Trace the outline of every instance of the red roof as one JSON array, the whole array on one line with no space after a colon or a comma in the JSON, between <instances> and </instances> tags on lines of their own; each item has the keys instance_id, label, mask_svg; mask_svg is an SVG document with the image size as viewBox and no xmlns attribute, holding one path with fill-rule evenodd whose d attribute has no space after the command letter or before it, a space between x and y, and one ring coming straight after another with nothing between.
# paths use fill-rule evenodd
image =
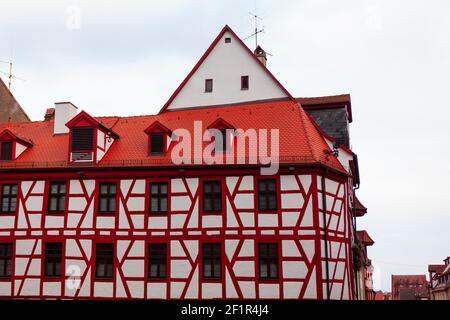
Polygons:
<instances>
[{"instance_id":1,"label":"red roof","mask_svg":"<svg viewBox=\"0 0 450 320\"><path fill-rule=\"evenodd\" d=\"M279 129L280 141L280 164L323 164L342 173L347 173L335 157L324 152L329 149L328 145L304 110L296 102L284 101L231 106L218 108L207 108L167 112L155 115L124 117L94 117L101 125L115 132L121 138L115 141L104 157L97 166L163 166L172 165L170 154L159 156L148 156L148 135L144 132L148 126L157 121L172 131L179 128L184 128L193 133L194 121L199 120L203 121L203 131L220 117L235 127L245 130L252 128L256 130L261 129ZM67 164L69 143L69 135L53 135L54 120L37 122L15 123L10 125L15 133L32 140L33 146L23 153L20 158L14 161L0 164L0 168L11 167L71 167ZM0 124L0 132L5 128L5 124Z\"/></svg>"},{"instance_id":2,"label":"red roof","mask_svg":"<svg viewBox=\"0 0 450 320\"><path fill-rule=\"evenodd\" d=\"M366 230L360 230L362 231L357 231L357 236L358 238L364 245L369 246L373 245L375 243L373 239L370 237Z\"/></svg>"},{"instance_id":3,"label":"red roof","mask_svg":"<svg viewBox=\"0 0 450 320\"><path fill-rule=\"evenodd\" d=\"M361 203L359 199L355 196L355 213L357 217L359 217L364 216L367 212L367 208Z\"/></svg>"}]
</instances>

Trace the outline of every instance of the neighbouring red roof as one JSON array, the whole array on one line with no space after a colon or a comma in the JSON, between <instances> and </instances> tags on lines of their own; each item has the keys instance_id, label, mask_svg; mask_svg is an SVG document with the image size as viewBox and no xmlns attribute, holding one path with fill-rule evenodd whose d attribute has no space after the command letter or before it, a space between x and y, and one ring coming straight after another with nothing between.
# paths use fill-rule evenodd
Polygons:
<instances>
[{"instance_id":1,"label":"neighbouring red roof","mask_svg":"<svg viewBox=\"0 0 450 320\"><path fill-rule=\"evenodd\" d=\"M355 196L355 215L358 217L364 216L367 212L367 208L361 203L359 199Z\"/></svg>"},{"instance_id":2,"label":"neighbouring red roof","mask_svg":"<svg viewBox=\"0 0 450 320\"><path fill-rule=\"evenodd\" d=\"M371 238L366 230L356 231L358 239L364 244L364 245L369 246L373 245L375 243L373 239Z\"/></svg>"},{"instance_id":3,"label":"neighbouring red roof","mask_svg":"<svg viewBox=\"0 0 450 320\"><path fill-rule=\"evenodd\" d=\"M398 299L402 292L407 296L411 294L412 295L417 297L426 296L428 288L428 282L425 275L392 275L392 291L395 299ZM410 294L407 293L410 292Z\"/></svg>"},{"instance_id":4,"label":"neighbouring red roof","mask_svg":"<svg viewBox=\"0 0 450 320\"><path fill-rule=\"evenodd\" d=\"M342 173L346 174L345 170L336 158L325 153L329 148L324 139L304 110L296 102L288 101L281 101L223 107L219 108L206 108L167 112L155 115L124 117L94 117L101 125L114 131L121 138L114 142L109 150L97 166L119 166L124 167L173 165L169 154L161 156L148 156L148 135L144 132L148 126L157 121L172 130L183 128L193 133L195 120L203 121L203 130L219 118L225 120L236 128L246 129L279 129L280 143L280 164L323 164ZM32 140L33 146L21 155L20 159L10 162L0 164L0 168L11 167L71 167L67 164L69 143L69 135L53 135L53 129L54 121L41 121L10 124L14 132ZM6 126L0 123L0 132Z\"/></svg>"},{"instance_id":5,"label":"neighbouring red roof","mask_svg":"<svg viewBox=\"0 0 450 320\"><path fill-rule=\"evenodd\" d=\"M444 265L429 265L428 267L428 271L431 272L436 272L434 273L441 274L446 269L447 265L443 264Z\"/></svg>"}]
</instances>

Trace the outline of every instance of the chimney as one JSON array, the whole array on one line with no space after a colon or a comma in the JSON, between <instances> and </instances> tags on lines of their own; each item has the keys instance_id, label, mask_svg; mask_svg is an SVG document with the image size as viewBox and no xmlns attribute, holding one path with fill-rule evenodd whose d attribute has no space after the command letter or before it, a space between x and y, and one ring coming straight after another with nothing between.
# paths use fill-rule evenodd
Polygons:
<instances>
[{"instance_id":1,"label":"chimney","mask_svg":"<svg viewBox=\"0 0 450 320\"><path fill-rule=\"evenodd\" d=\"M55 115L55 108L48 108L46 111L44 119L44 121L49 121L54 119Z\"/></svg>"},{"instance_id":2,"label":"chimney","mask_svg":"<svg viewBox=\"0 0 450 320\"><path fill-rule=\"evenodd\" d=\"M255 48L254 53L258 60L265 66L267 65L267 59L266 52L258 45L256 49Z\"/></svg>"},{"instance_id":3,"label":"chimney","mask_svg":"<svg viewBox=\"0 0 450 320\"><path fill-rule=\"evenodd\" d=\"M54 134L64 134L69 133L69 128L67 128L65 124L77 115L77 107L70 102L61 102L59 103L55 103L54 124Z\"/></svg>"}]
</instances>

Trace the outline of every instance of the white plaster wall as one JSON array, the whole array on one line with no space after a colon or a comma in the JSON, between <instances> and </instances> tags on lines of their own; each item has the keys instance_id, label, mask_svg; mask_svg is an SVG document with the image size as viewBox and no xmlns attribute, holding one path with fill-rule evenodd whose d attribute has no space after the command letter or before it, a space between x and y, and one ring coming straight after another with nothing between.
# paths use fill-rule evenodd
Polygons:
<instances>
[{"instance_id":1,"label":"white plaster wall","mask_svg":"<svg viewBox=\"0 0 450 320\"><path fill-rule=\"evenodd\" d=\"M278 85L271 79L258 62L253 59L231 34L226 32L204 62L190 79L172 102L168 109L172 109L234 103L248 101L286 97L286 95ZM205 79L213 79L213 92L209 93L204 93ZM241 76L249 75L249 90L241 90ZM223 39L230 36L232 39L231 43L225 43Z\"/></svg>"},{"instance_id":2,"label":"white plaster wall","mask_svg":"<svg viewBox=\"0 0 450 320\"><path fill-rule=\"evenodd\" d=\"M15 159L21 155L27 148L26 146L18 142L16 142L16 146L14 158Z\"/></svg>"}]
</instances>

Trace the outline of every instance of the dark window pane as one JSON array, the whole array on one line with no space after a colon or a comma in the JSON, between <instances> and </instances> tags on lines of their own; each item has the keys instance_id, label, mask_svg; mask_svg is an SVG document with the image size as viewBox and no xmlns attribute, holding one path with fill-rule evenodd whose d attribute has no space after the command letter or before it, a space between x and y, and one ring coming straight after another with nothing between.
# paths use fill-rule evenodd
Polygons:
<instances>
[{"instance_id":1,"label":"dark window pane","mask_svg":"<svg viewBox=\"0 0 450 320\"><path fill-rule=\"evenodd\" d=\"M213 90L213 79L206 79L205 82L205 92L212 92Z\"/></svg>"},{"instance_id":2,"label":"dark window pane","mask_svg":"<svg viewBox=\"0 0 450 320\"><path fill-rule=\"evenodd\" d=\"M149 270L148 275L149 279L166 279L167 253L167 248L166 244L148 244L148 260Z\"/></svg>"},{"instance_id":3,"label":"dark window pane","mask_svg":"<svg viewBox=\"0 0 450 320\"><path fill-rule=\"evenodd\" d=\"M113 265L114 257L114 244L96 244L96 278L103 279L113 279L114 263Z\"/></svg>"},{"instance_id":4,"label":"dark window pane","mask_svg":"<svg viewBox=\"0 0 450 320\"><path fill-rule=\"evenodd\" d=\"M276 179L265 179L258 181L258 209L261 211L277 211L277 200Z\"/></svg>"},{"instance_id":5,"label":"dark window pane","mask_svg":"<svg viewBox=\"0 0 450 320\"><path fill-rule=\"evenodd\" d=\"M9 184L7 185L3 185L2 188L1 208L1 212L12 213L16 211L16 204L18 187L17 184L11 185L13 184Z\"/></svg>"},{"instance_id":6,"label":"dark window pane","mask_svg":"<svg viewBox=\"0 0 450 320\"><path fill-rule=\"evenodd\" d=\"M10 243L3 243L1 244L0 245L0 277L4 278L8 278L11 276L12 272L12 244Z\"/></svg>"},{"instance_id":7,"label":"dark window pane","mask_svg":"<svg viewBox=\"0 0 450 320\"><path fill-rule=\"evenodd\" d=\"M221 279L222 276L221 271L222 267L221 260L221 243L207 243L203 244L202 248L203 274L203 278L208 279Z\"/></svg>"},{"instance_id":8,"label":"dark window pane","mask_svg":"<svg viewBox=\"0 0 450 320\"><path fill-rule=\"evenodd\" d=\"M242 90L246 90L249 89L249 77L247 76L242 76L241 79L241 88Z\"/></svg>"},{"instance_id":9,"label":"dark window pane","mask_svg":"<svg viewBox=\"0 0 450 320\"><path fill-rule=\"evenodd\" d=\"M150 140L151 148L150 150L151 154L160 154L164 153L164 134L160 133L154 133L150 135Z\"/></svg>"},{"instance_id":10,"label":"dark window pane","mask_svg":"<svg viewBox=\"0 0 450 320\"><path fill-rule=\"evenodd\" d=\"M1 160L12 160L12 142L3 142L1 145Z\"/></svg>"},{"instance_id":11,"label":"dark window pane","mask_svg":"<svg viewBox=\"0 0 450 320\"><path fill-rule=\"evenodd\" d=\"M45 243L45 276L50 277L61 277L62 252L62 243Z\"/></svg>"},{"instance_id":12,"label":"dark window pane","mask_svg":"<svg viewBox=\"0 0 450 320\"><path fill-rule=\"evenodd\" d=\"M258 247L259 249L258 256L259 254L259 275L260 279L265 280L278 280L278 244L274 243L260 243Z\"/></svg>"},{"instance_id":13,"label":"dark window pane","mask_svg":"<svg viewBox=\"0 0 450 320\"><path fill-rule=\"evenodd\" d=\"M92 128L75 128L73 129L72 130L72 141L71 150L74 151L92 151L94 147L94 129Z\"/></svg>"},{"instance_id":14,"label":"dark window pane","mask_svg":"<svg viewBox=\"0 0 450 320\"><path fill-rule=\"evenodd\" d=\"M168 184L166 183L158 183L154 182L156 183L151 183L150 188L151 192L150 201L150 213L158 214L159 213L166 213L168 209L167 207L167 203L168 199L167 196Z\"/></svg>"},{"instance_id":15,"label":"dark window pane","mask_svg":"<svg viewBox=\"0 0 450 320\"><path fill-rule=\"evenodd\" d=\"M221 181L205 181L203 184L203 212L211 212L220 213L222 210L222 198Z\"/></svg>"},{"instance_id":16,"label":"dark window pane","mask_svg":"<svg viewBox=\"0 0 450 320\"><path fill-rule=\"evenodd\" d=\"M100 183L100 193L98 203L99 208L99 212L104 213L114 213L116 210L116 200L117 202L116 194L116 190L117 188L116 183L106 182L108 183Z\"/></svg>"},{"instance_id":17,"label":"dark window pane","mask_svg":"<svg viewBox=\"0 0 450 320\"><path fill-rule=\"evenodd\" d=\"M66 182L51 182L50 188L49 203L49 211L54 212L64 212L65 208L66 188Z\"/></svg>"}]
</instances>

